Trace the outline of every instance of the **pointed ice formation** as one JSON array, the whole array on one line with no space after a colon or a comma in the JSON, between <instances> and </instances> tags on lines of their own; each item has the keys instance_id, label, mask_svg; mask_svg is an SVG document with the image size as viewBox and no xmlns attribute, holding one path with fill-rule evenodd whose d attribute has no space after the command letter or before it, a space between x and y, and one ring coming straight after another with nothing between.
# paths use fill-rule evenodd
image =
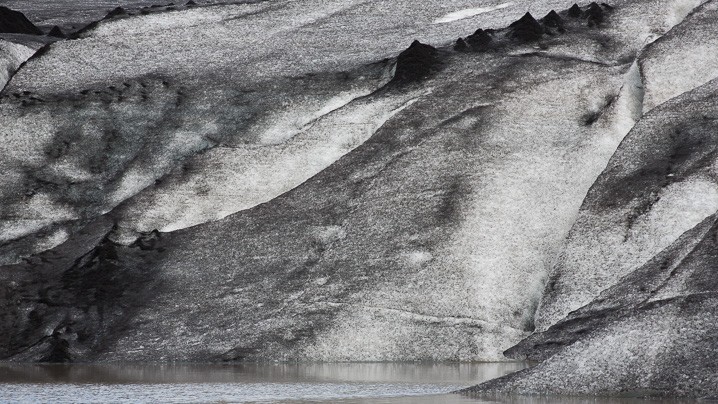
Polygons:
<instances>
[{"instance_id":1,"label":"pointed ice formation","mask_svg":"<svg viewBox=\"0 0 718 404\"><path fill-rule=\"evenodd\" d=\"M0 6L0 33L12 33L36 35L41 35L42 31L31 22L27 18L22 12L15 11L3 6Z\"/></svg>"},{"instance_id":2,"label":"pointed ice formation","mask_svg":"<svg viewBox=\"0 0 718 404\"><path fill-rule=\"evenodd\" d=\"M397 58L395 73L393 83L409 83L418 81L428 77L431 73L435 72L441 63L439 59L437 49L432 46L424 44L416 40L405 50Z\"/></svg>"},{"instance_id":3,"label":"pointed ice formation","mask_svg":"<svg viewBox=\"0 0 718 404\"><path fill-rule=\"evenodd\" d=\"M589 26L594 26L599 24L603 22L604 18L604 11L601 6L596 3L597 2L592 2L588 7L588 9L584 12L583 16L588 22Z\"/></svg>"},{"instance_id":4,"label":"pointed ice formation","mask_svg":"<svg viewBox=\"0 0 718 404\"><path fill-rule=\"evenodd\" d=\"M543 28L541 26L528 11L523 17L510 25L511 37L526 41L532 41L540 39L544 32Z\"/></svg>"},{"instance_id":5,"label":"pointed ice formation","mask_svg":"<svg viewBox=\"0 0 718 404\"><path fill-rule=\"evenodd\" d=\"M48 36L50 36L58 38L66 38L66 36L58 26L55 26L49 31Z\"/></svg>"},{"instance_id":6,"label":"pointed ice formation","mask_svg":"<svg viewBox=\"0 0 718 404\"><path fill-rule=\"evenodd\" d=\"M461 51L465 51L468 49L468 45L467 44L463 38L458 38L455 43L454 46L454 50L461 52Z\"/></svg>"},{"instance_id":7,"label":"pointed ice formation","mask_svg":"<svg viewBox=\"0 0 718 404\"><path fill-rule=\"evenodd\" d=\"M482 51L488 49L492 41L491 35L486 31L482 29L478 29L471 35L466 38L466 42L470 45L472 49Z\"/></svg>"},{"instance_id":8,"label":"pointed ice formation","mask_svg":"<svg viewBox=\"0 0 718 404\"><path fill-rule=\"evenodd\" d=\"M562 29L564 25L563 19L552 9L541 21L547 26L553 28Z\"/></svg>"},{"instance_id":9,"label":"pointed ice formation","mask_svg":"<svg viewBox=\"0 0 718 404\"><path fill-rule=\"evenodd\" d=\"M583 11L582 11L581 7L574 3L568 10L568 14L570 17L577 18L581 17Z\"/></svg>"},{"instance_id":10,"label":"pointed ice formation","mask_svg":"<svg viewBox=\"0 0 718 404\"><path fill-rule=\"evenodd\" d=\"M109 19L120 16L124 16L128 14L127 13L126 11L123 7L119 6L118 6L107 13L104 19Z\"/></svg>"}]
</instances>

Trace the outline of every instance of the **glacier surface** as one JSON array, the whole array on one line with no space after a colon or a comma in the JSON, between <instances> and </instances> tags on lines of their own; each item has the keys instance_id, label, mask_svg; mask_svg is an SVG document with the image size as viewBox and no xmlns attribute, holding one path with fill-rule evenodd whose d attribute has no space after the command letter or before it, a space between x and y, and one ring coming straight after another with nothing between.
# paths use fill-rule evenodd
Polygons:
<instances>
[{"instance_id":1,"label":"glacier surface","mask_svg":"<svg viewBox=\"0 0 718 404\"><path fill-rule=\"evenodd\" d=\"M715 394L715 234L718 199L715 153L717 72L715 24L717 0L620 0L571 8L568 1L446 2L303 0L153 7L148 3L62 1L55 4L12 4L45 29L54 24L73 31L104 16L110 7L125 8L30 57L46 40L0 40L0 57L10 82L0 95L0 167L3 171L0 219L0 359L15 361L202 361L309 360L315 361L506 360L505 356L542 361L538 366L470 389L470 394L566 394L709 397Z\"/></svg>"}]
</instances>

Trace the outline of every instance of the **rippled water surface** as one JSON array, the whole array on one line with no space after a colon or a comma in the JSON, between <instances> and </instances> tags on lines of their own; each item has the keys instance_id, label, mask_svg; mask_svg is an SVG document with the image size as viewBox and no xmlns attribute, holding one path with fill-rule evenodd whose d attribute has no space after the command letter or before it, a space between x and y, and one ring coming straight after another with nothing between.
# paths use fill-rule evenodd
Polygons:
<instances>
[{"instance_id":1,"label":"rippled water surface","mask_svg":"<svg viewBox=\"0 0 718 404\"><path fill-rule=\"evenodd\" d=\"M467 404L493 401L464 397L450 392L527 367L525 363L439 364L418 364L372 363L368 364L286 364L230 365L32 365L0 364L0 401L16 403L78 403L122 402L143 403L167 402L180 403L214 402L259 403L304 403L308 402L385 404L400 403L432 403ZM507 397L499 401L532 404L577 404L650 403L640 400L569 399Z\"/></svg>"}]
</instances>

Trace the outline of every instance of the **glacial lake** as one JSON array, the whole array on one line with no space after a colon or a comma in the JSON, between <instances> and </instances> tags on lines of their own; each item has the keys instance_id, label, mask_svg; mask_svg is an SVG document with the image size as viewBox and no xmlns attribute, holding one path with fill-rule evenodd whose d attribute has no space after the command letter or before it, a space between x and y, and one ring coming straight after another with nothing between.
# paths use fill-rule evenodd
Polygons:
<instances>
[{"instance_id":1,"label":"glacial lake","mask_svg":"<svg viewBox=\"0 0 718 404\"><path fill-rule=\"evenodd\" d=\"M148 403L166 402L175 403L307 403L384 404L433 403L464 404L498 402L464 397L450 392L525 368L529 364L517 362L512 363L438 364L396 363L195 365L137 364L0 364L0 403L113 403L117 402ZM585 399L522 397L507 397L499 402L529 404L564 404L677 403L677 401L621 400L615 399Z\"/></svg>"}]
</instances>

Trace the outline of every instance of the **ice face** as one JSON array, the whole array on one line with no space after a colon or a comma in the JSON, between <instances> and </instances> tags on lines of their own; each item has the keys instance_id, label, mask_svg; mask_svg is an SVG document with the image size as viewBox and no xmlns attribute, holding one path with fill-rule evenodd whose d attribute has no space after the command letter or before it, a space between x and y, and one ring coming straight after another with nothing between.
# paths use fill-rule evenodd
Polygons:
<instances>
[{"instance_id":1,"label":"ice face","mask_svg":"<svg viewBox=\"0 0 718 404\"><path fill-rule=\"evenodd\" d=\"M672 118L676 103L684 103L679 96L674 102L669 97L681 94L718 76L713 60L702 62L704 55L714 53L718 46L705 32L711 25L716 12L716 2L710 2L699 8L665 36L647 47L639 61L645 85L644 109L650 111L634 128L588 195L549 284L549 291L543 299L537 315L537 327L543 330L573 310L586 304L602 290L618 281L622 276L641 265L716 210L716 185L710 177L694 171L682 171L679 166L694 163L697 156L704 156L705 151L691 152L703 138L692 139L692 126L682 119ZM643 195L631 194L624 200L616 198L628 182L641 184ZM681 113L696 114L694 107L682 107ZM678 60L686 64L685 70L676 66ZM692 115L700 122L705 114ZM659 122L664 122L664 130L658 130ZM703 51L695 53L696 47ZM713 47L707 50L702 46Z\"/></svg>"},{"instance_id":2,"label":"ice face","mask_svg":"<svg viewBox=\"0 0 718 404\"><path fill-rule=\"evenodd\" d=\"M718 354L711 335L715 333L716 284L714 275L715 257L716 215L711 215L658 254L645 265L621 279L619 283L607 289L594 301L569 315L548 330L534 335L509 351L510 355L531 357L544 362L526 373L512 375L478 386L470 391L484 394L502 392L605 395L674 396L697 398L715 396L717 378L712 369Z\"/></svg>"},{"instance_id":3,"label":"ice face","mask_svg":"<svg viewBox=\"0 0 718 404\"><path fill-rule=\"evenodd\" d=\"M370 63L395 54L416 35L415 29L379 31L377 23L387 24L375 4L336 2L315 6L311 3L261 3L190 9L107 20L82 35L82 39L57 43L42 57L31 61L14 79L9 92L29 93L43 102L31 102L29 108L5 107L0 117L14 141L8 144L26 164L8 168L8 176L18 181L7 185L14 195L44 193L49 184L67 188L36 222L49 233L64 225L54 218L68 219L53 210L74 211L73 219L85 220L124 204L126 240L131 240L133 232L176 229L216 219L266 201L302 182L342 155L333 151L324 156L318 146L300 148L316 158L309 168L284 176L277 170L284 158L280 144L306 129L313 121L354 98L370 93L383 85L386 71ZM661 12L639 13L627 6L624 13L603 29L620 38L620 46L600 46L589 31L576 32L577 41L553 44L547 55L612 63L639 49L646 39L633 33L636 25L659 32L665 24ZM456 21L432 27L430 16L464 3L459 2L410 7L403 3L392 3L397 15L423 30L421 36L433 41L448 42L464 25L481 23L480 15L466 22ZM198 180L196 172L211 163L217 173L239 170L246 174L214 175ZM38 231L37 224L24 232L2 235L2 240L11 241ZM16 198L4 202L17 218L24 202ZM102 150L110 157L104 165L92 160ZM324 139L329 142L337 128L324 126ZM514 12L507 9L490 22L502 21ZM225 192L239 183L250 184L238 192ZM335 75L311 73L325 70L351 73ZM2 262L13 262L22 256L6 256ZM341 145L328 146L330 150L351 150ZM349 35L350 43L331 39ZM270 62L282 54L283 64ZM241 169L230 154L241 160ZM301 161L290 154L287 161ZM300 44L313 44L308 51ZM277 25L279 19L290 23Z\"/></svg>"},{"instance_id":4,"label":"ice face","mask_svg":"<svg viewBox=\"0 0 718 404\"><path fill-rule=\"evenodd\" d=\"M644 108L648 111L670 99L705 83L718 76L718 60L714 57L718 44L718 38L711 34L713 23L718 15L718 2L709 2L695 9L683 24L679 25L666 35L648 47L641 57L641 69L643 73L646 92Z\"/></svg>"},{"instance_id":5,"label":"ice face","mask_svg":"<svg viewBox=\"0 0 718 404\"><path fill-rule=\"evenodd\" d=\"M485 22L496 26L512 14L432 27L430 23L448 7L465 8L467 2L435 2L419 8L411 4L391 2L379 8L375 3L319 2L225 5L108 19L82 35L81 39L56 43L41 57L30 61L14 79L7 93L30 94L1 110L4 133L13 140L4 146L18 161L6 162L7 226L17 230L0 235L4 242L15 241L26 246L16 246L0 262L13 262L38 250L22 238L54 234L60 229L68 230L69 221L85 221L123 204L125 241L129 243L138 231L171 230L216 219L266 201L299 184L352 148L344 144L353 131L343 132L344 121L334 120L339 127L322 126L323 142L318 136L319 128L313 129L314 146L298 145L303 139L295 139L286 151L281 144L308 129L314 121L356 97L364 96L384 85L389 67L374 63L403 49L416 35L439 43L448 41L465 25ZM31 16L57 15L55 7L62 6L67 20L117 4L77 2L20 8ZM28 217L24 212L25 197L37 205L51 195L40 216ZM307 167L282 176L282 161ZM387 6L403 23L385 20ZM197 174L212 164L211 174L198 180ZM381 125L382 117L378 113L366 127ZM225 192L239 183L245 184L239 192ZM306 157L283 155L296 151ZM284 63L274 62L280 54ZM43 19L45 24L61 22Z\"/></svg>"},{"instance_id":6,"label":"ice face","mask_svg":"<svg viewBox=\"0 0 718 404\"><path fill-rule=\"evenodd\" d=\"M716 332L715 311L717 286L715 274L717 201L715 176L716 162L715 115L718 110L718 78L674 98L654 108L642 118L621 145L589 193L552 277L538 312L538 332L507 351L510 357L543 360L540 365L525 373L512 375L471 389L472 394L492 394L506 392L604 395L675 396L696 398L715 397L718 392L713 365L718 354L713 336Z\"/></svg>"},{"instance_id":7,"label":"ice face","mask_svg":"<svg viewBox=\"0 0 718 404\"><path fill-rule=\"evenodd\" d=\"M133 153L134 142L114 143L115 150L128 150L127 156L143 153L191 154L192 147L204 150L150 189L164 192L144 193L142 172L117 161L119 184L95 209L124 200L111 214L120 223L89 255L85 260L131 274L143 267L153 294L153 304L122 311L112 320L129 324L109 350L92 353L98 358L202 360L252 358L335 360L499 360L504 349L530 332L534 308L540 296L548 269L589 187L623 137L629 120L637 118L636 66L622 59L621 49L643 47L642 38L611 47L597 46L601 38L578 20L566 24L578 34L545 38L546 53L504 36L505 47L494 54L442 54L441 69L422 82L387 84L385 64L357 66L343 78L328 74L299 80L278 76L251 95L207 81L176 81L156 75L134 81L112 97L147 101L160 114L156 117L129 109L111 113L141 116L165 123L177 102L194 116L212 117L215 128L201 121L212 135L197 136L197 130L168 131L177 142L150 143ZM241 113L238 97L269 107L269 113L249 122L253 136L231 134L219 117ZM135 24L131 19L102 26L83 41L110 40L122 32L114 24ZM84 113L100 118L106 90L81 101ZM87 173L65 153L55 169L80 180ZM147 241L132 234L133 229L165 225L172 232ZM173 31L191 29L165 16L142 16ZM65 82L48 80L35 90L58 93ZM282 99L299 100L279 107L266 98L279 91ZM190 15L207 23L218 16L204 10ZM303 97L307 88L327 89L323 97ZM131 119L140 123L128 139L141 139L141 128L155 125ZM81 321L90 330L98 326L93 316ZM68 257L78 253L61 245L59 256ZM147 159L147 167L172 159ZM87 127L87 138L104 131ZM209 218L217 221L180 230ZM92 265L74 269L73 264L65 271L87 271ZM607 19L605 30L621 31ZM187 65L171 73L183 78ZM222 58L210 70L222 71ZM241 8L221 9L225 13L237 13ZM180 199L190 189L196 196Z\"/></svg>"},{"instance_id":8,"label":"ice face","mask_svg":"<svg viewBox=\"0 0 718 404\"><path fill-rule=\"evenodd\" d=\"M401 346L400 352L416 359L451 358L449 352L457 350L456 360L501 360L503 350L530 328L533 308L543 290L543 280L556 250L567 233L588 187L622 138L622 133L613 131L614 111L609 111L600 123L586 127L581 119L594 104L614 96L622 84L624 70L594 68L589 65L548 62L529 64L531 70L543 72L513 84L513 77L525 77L526 71L518 70L499 85L511 96L496 99L488 94L475 91L475 97L482 103L456 116L452 123L436 130L436 138L450 138L452 134L464 133L477 138L466 141L464 154L480 149L476 159L463 159L460 152L449 158L469 171L457 176L454 188L443 194L428 193L427 198L441 197L461 200L449 209L459 219L446 241L430 249L403 249L397 264L407 273L398 277L401 281L388 282L363 298L361 303L349 304L337 326L327 337L321 337L309 356L318 355L328 360L344 360L358 356L362 360L383 360L400 359L392 347ZM458 342L430 349L413 340L407 344L407 335L421 334L420 328L406 317L420 314L436 317L433 321L448 327L451 321L471 321L486 331L479 335L467 334L428 338ZM394 217L371 217L375 226L389 226ZM435 90L433 96L465 94L462 89ZM357 340L350 337L357 326L373 335ZM573 108L562 107L567 93L574 94ZM418 155L413 159L430 160L430 155ZM427 350L436 356L420 357ZM588 75L597 81L585 81ZM431 192L418 188L417 193ZM396 206L405 204L398 199ZM416 260L417 256L431 259Z\"/></svg>"},{"instance_id":9,"label":"ice face","mask_svg":"<svg viewBox=\"0 0 718 404\"><path fill-rule=\"evenodd\" d=\"M415 80L391 80L393 58L415 38L438 45L475 31L476 24L496 12L499 22L516 11L511 7L439 24L430 22L471 5L464 1L417 4L410 2L284 2L228 5L108 20L74 40L56 44L21 70L8 89L22 96L0 107L7 184L3 190L3 252L6 262L25 260L2 268L4 280L17 279L7 298L36 295L7 316L3 356L25 361L67 357L78 360L502 360L501 352L532 332L534 311L551 268L567 256L560 254L566 236L576 238L588 205L601 199L601 184L628 180L642 161L649 166L655 156L642 145L655 141L683 181L639 183L624 192L639 192L657 185L658 201L625 196L635 240L645 232L660 235L639 246L659 251L715 210L717 191L708 172L693 173L711 150L685 158L683 150L698 150L707 133L687 128L692 143L680 143L653 127L671 128L656 111L642 119L644 93L639 52L674 25L685 1L622 1L613 11L599 5L603 19L565 18L565 34L542 26L539 40L515 35L515 29L493 32L492 52L454 52L444 47L430 54L439 61ZM579 279L570 303L558 302L559 311L604 289L589 289L618 275L582 269L565 283L588 273L589 287ZM638 123L610 164L611 174L594 182L628 131ZM99 279L97 294L77 293L93 287L93 279ZM707 196L699 205L687 202L695 195ZM685 116L698 117L688 106ZM660 228L671 217L670 230Z\"/></svg>"}]
</instances>

